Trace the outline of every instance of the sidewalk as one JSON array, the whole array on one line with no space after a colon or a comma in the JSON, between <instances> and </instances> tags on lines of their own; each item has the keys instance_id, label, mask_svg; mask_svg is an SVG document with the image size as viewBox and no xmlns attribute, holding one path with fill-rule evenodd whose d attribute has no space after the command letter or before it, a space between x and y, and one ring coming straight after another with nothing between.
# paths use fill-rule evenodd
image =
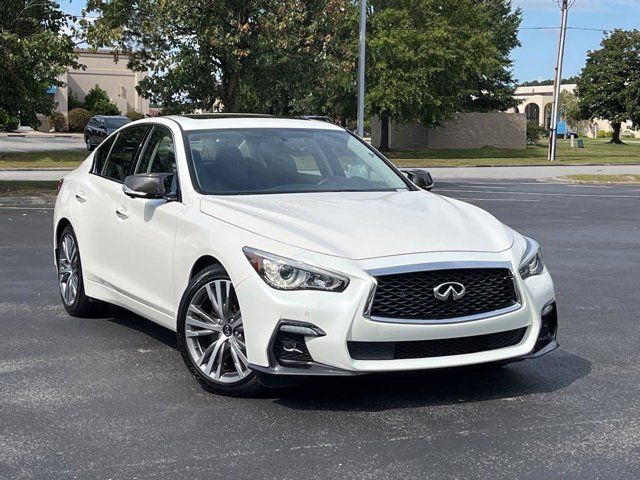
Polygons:
<instances>
[{"instance_id":1,"label":"sidewalk","mask_svg":"<svg viewBox=\"0 0 640 480\"><path fill-rule=\"evenodd\" d=\"M456 168L444 167L435 167L427 169L432 175L435 181L444 180L538 180L549 179L561 176L579 174L640 174L640 165L597 165L595 166L539 166L517 167L460 167ZM56 181L65 175L69 170L0 170L0 181Z\"/></svg>"}]
</instances>

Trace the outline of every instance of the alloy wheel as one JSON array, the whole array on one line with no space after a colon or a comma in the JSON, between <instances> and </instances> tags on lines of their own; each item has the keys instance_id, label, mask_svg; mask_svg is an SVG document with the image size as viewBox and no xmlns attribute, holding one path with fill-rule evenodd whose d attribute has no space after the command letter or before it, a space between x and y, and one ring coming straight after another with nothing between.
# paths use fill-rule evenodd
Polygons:
<instances>
[{"instance_id":1,"label":"alloy wheel","mask_svg":"<svg viewBox=\"0 0 640 480\"><path fill-rule=\"evenodd\" d=\"M74 237L70 234L65 234L62 238L60 243L58 257L58 282L63 301L69 306L73 305L77 297L79 284L79 258L77 245Z\"/></svg>"},{"instance_id":2,"label":"alloy wheel","mask_svg":"<svg viewBox=\"0 0 640 480\"><path fill-rule=\"evenodd\" d=\"M191 359L195 365L204 375L217 382L229 384L243 380L251 372L247 358L243 324L237 297L231 281L224 279L218 279L208 282L198 290L192 298L187 309L184 327L187 347Z\"/></svg>"}]
</instances>

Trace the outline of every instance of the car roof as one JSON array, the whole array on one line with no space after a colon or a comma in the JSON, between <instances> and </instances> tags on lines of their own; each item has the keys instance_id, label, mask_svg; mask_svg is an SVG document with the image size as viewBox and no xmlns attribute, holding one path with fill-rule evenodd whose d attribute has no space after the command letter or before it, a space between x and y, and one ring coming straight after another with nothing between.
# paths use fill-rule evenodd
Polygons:
<instances>
[{"instance_id":1,"label":"car roof","mask_svg":"<svg viewBox=\"0 0 640 480\"><path fill-rule=\"evenodd\" d=\"M202 115L177 115L166 117L171 119L180 124L183 130L187 131L196 130L221 129L262 128L312 129L333 130L339 131L344 130L340 127L324 121L309 120L302 118L286 118L255 114L204 114Z\"/></svg>"},{"instance_id":2,"label":"car roof","mask_svg":"<svg viewBox=\"0 0 640 480\"><path fill-rule=\"evenodd\" d=\"M128 119L129 117L122 115L96 115L92 118L115 118L122 119L126 118Z\"/></svg>"}]
</instances>

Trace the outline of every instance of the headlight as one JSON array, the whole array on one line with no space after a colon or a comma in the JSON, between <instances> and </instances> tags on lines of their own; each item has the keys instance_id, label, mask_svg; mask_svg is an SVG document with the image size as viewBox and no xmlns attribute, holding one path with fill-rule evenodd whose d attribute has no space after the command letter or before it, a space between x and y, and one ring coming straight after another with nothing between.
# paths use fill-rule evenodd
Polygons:
<instances>
[{"instance_id":1,"label":"headlight","mask_svg":"<svg viewBox=\"0 0 640 480\"><path fill-rule=\"evenodd\" d=\"M519 272L522 278L525 279L531 276L539 275L544 270L544 266L541 248L536 241L528 237L524 237L527 243L526 248L519 267Z\"/></svg>"},{"instance_id":2,"label":"headlight","mask_svg":"<svg viewBox=\"0 0 640 480\"><path fill-rule=\"evenodd\" d=\"M300 262L250 248L244 247L243 252L260 277L271 287L280 290L320 290L336 292L341 292L345 290L349 282L348 278L330 271L304 264Z\"/></svg>"}]
</instances>

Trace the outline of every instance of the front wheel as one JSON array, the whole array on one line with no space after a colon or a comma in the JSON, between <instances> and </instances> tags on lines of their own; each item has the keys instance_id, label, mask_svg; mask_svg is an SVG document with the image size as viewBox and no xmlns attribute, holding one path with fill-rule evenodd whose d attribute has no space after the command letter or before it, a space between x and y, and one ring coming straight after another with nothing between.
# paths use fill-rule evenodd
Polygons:
<instances>
[{"instance_id":1,"label":"front wheel","mask_svg":"<svg viewBox=\"0 0 640 480\"><path fill-rule=\"evenodd\" d=\"M230 396L251 396L261 389L256 373L249 368L244 331L240 307L232 282L222 267L213 266L206 269L191 281L183 297L178 314L177 339L182 356L190 372L205 389L213 393Z\"/></svg>"}]
</instances>

